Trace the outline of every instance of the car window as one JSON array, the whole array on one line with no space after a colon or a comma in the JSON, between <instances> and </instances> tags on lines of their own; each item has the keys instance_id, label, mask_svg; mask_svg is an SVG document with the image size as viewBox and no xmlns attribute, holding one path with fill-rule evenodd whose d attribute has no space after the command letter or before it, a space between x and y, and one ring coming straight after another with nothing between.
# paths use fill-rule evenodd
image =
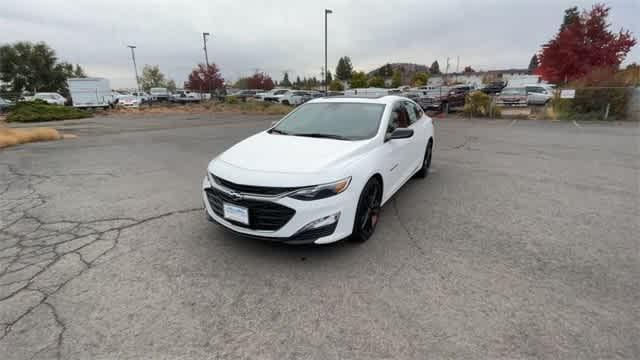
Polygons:
<instances>
[{"instance_id":1,"label":"car window","mask_svg":"<svg viewBox=\"0 0 640 360\"><path fill-rule=\"evenodd\" d=\"M418 117L416 115L415 109L412 103L408 102L404 102L404 106L406 111L408 115L409 123L409 125L413 124L417 121Z\"/></svg>"},{"instance_id":2,"label":"car window","mask_svg":"<svg viewBox=\"0 0 640 360\"><path fill-rule=\"evenodd\" d=\"M338 103L328 102L326 103L308 103L299 107L280 121L276 127L271 129L293 135L318 134L338 136L353 140L359 140L372 138L377 134L385 105L381 104L361 103Z\"/></svg>"}]
</instances>

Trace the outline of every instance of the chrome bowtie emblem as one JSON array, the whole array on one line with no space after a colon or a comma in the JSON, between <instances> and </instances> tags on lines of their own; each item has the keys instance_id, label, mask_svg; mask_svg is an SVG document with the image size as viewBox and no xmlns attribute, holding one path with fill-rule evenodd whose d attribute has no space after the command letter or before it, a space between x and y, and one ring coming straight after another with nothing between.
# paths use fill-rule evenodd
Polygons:
<instances>
[{"instance_id":1,"label":"chrome bowtie emblem","mask_svg":"<svg viewBox=\"0 0 640 360\"><path fill-rule=\"evenodd\" d=\"M226 192L229 197L233 200L239 200L243 199L243 196L240 194L232 190Z\"/></svg>"}]
</instances>

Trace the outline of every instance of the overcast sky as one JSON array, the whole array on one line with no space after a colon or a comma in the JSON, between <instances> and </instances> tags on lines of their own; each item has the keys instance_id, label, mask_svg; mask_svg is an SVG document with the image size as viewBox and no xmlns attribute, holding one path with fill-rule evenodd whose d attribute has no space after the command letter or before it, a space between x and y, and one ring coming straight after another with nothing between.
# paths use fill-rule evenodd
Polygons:
<instances>
[{"instance_id":1,"label":"overcast sky","mask_svg":"<svg viewBox=\"0 0 640 360\"><path fill-rule=\"evenodd\" d=\"M457 57L460 56L460 69L467 65L479 70L519 67L526 67L532 54L557 31L565 8L572 6L591 7L594 1L536 0L457 0L437 1L413 0L295 1L231 0L227 1L173 0L169 1L135 0L82 1L78 0L0 0L0 44L19 40L44 41L55 49L60 59L81 64L90 75L110 78L113 87L129 87L135 84L128 44L137 45L136 56L139 69L145 64L158 64L163 72L181 84L195 64L204 61L202 46L202 31L213 34L208 44L210 61L217 63L225 78L232 81L257 69L270 73L274 79L281 80L283 71L288 70L292 76L319 76L324 60L323 8L331 8L335 12L329 16L329 68L333 71L338 58L343 55L350 56L356 69L368 71L387 62L409 62L429 65L436 59L443 70L447 57L451 57L451 71L455 70ZM615 30L624 27L640 37L640 0L612 0L605 2L612 7L610 19ZM636 45L625 62L640 62L640 49Z\"/></svg>"}]
</instances>

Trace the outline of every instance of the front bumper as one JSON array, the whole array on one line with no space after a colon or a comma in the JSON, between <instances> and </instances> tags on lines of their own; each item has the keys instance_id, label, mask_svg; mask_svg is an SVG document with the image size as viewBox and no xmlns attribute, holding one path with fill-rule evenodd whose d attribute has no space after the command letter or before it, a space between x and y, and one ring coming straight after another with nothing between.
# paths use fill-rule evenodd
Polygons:
<instances>
[{"instance_id":1,"label":"front bumper","mask_svg":"<svg viewBox=\"0 0 640 360\"><path fill-rule=\"evenodd\" d=\"M211 184L206 176L202 183L202 198L208 219L221 225L228 230L239 235L270 241L294 244L312 243L323 244L339 241L349 236L352 232L357 202L353 189L349 189L338 195L324 199L311 201L304 201L286 197L272 200L272 202L295 210L295 214L281 227L276 230L256 230L235 224L218 215L213 209L205 190L209 188L222 188L217 184ZM304 227L314 221L336 213L340 214L338 221L330 226L301 232Z\"/></svg>"}]
</instances>

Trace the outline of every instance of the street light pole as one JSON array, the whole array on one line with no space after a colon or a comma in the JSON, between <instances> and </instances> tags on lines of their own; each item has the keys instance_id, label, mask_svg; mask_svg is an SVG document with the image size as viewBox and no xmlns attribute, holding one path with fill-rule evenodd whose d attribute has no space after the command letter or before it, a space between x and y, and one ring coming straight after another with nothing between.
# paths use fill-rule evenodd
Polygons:
<instances>
[{"instance_id":1,"label":"street light pole","mask_svg":"<svg viewBox=\"0 0 640 360\"><path fill-rule=\"evenodd\" d=\"M207 36L211 35L209 34L211 33L205 32L202 33L203 37L203 39L205 58L207 69L209 66L208 56L207 45Z\"/></svg>"},{"instance_id":2,"label":"street light pole","mask_svg":"<svg viewBox=\"0 0 640 360\"><path fill-rule=\"evenodd\" d=\"M132 59L133 63L137 86L137 91L139 94L140 90L139 78L138 76L137 67L135 58L135 54L134 50L136 47L137 46L129 45L128 46L131 50Z\"/></svg>"},{"instance_id":3,"label":"street light pole","mask_svg":"<svg viewBox=\"0 0 640 360\"><path fill-rule=\"evenodd\" d=\"M128 46L131 50L132 61L134 66L134 70L136 79L137 89L138 93L140 90L139 77L138 75L136 62L135 57L135 52L134 50L136 47L137 46L129 45Z\"/></svg>"},{"instance_id":4,"label":"street light pole","mask_svg":"<svg viewBox=\"0 0 640 360\"><path fill-rule=\"evenodd\" d=\"M328 75L327 54L327 20L328 14L334 13L329 9L325 9L324 12L325 17L324 18L324 22L325 38L324 36L325 44L325 61L324 72L325 96L328 92Z\"/></svg>"},{"instance_id":5,"label":"street light pole","mask_svg":"<svg viewBox=\"0 0 640 360\"><path fill-rule=\"evenodd\" d=\"M208 51L207 50L207 36L211 36L209 32L202 32L204 48L206 66L205 77L205 79L209 71ZM212 92L211 85L211 79L210 78L208 82L210 97Z\"/></svg>"}]
</instances>

